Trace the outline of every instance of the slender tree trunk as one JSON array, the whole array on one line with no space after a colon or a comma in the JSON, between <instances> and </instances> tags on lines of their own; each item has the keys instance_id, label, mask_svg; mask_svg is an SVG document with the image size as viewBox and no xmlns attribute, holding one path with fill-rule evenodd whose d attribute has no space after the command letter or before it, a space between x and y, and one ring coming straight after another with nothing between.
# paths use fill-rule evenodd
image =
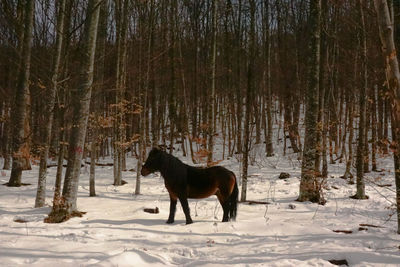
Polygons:
<instances>
[{"instance_id":1,"label":"slender tree trunk","mask_svg":"<svg viewBox=\"0 0 400 267\"><path fill-rule=\"evenodd\" d=\"M242 39L241 41L242 35L242 0L238 0L238 15L237 32L236 36L237 46L236 62L237 66L236 93L237 100L236 102L237 106L236 111L236 120L237 124L236 128L237 146L237 153L240 154L242 153L242 114L243 106L242 108L243 103L241 85L241 67Z\"/></svg>"},{"instance_id":2,"label":"slender tree trunk","mask_svg":"<svg viewBox=\"0 0 400 267\"><path fill-rule=\"evenodd\" d=\"M208 151L207 164L210 165L213 161L214 140L213 138L215 131L214 125L215 117L215 101L216 101L215 97L216 75L216 61L217 39L217 11L218 7L217 0L213 0L212 5L212 49L211 56L212 54L211 61L211 80L209 100L208 123L208 146L207 153Z\"/></svg>"},{"instance_id":3,"label":"slender tree trunk","mask_svg":"<svg viewBox=\"0 0 400 267\"><path fill-rule=\"evenodd\" d=\"M86 133L91 95L91 89L93 81L93 71L96 46L97 31L100 7L101 0L89 0L87 11L84 34L83 50L82 63L81 63L79 87L72 92L72 105L73 109L72 126L69 141L68 163L65 176L62 199L53 203L53 210L49 217L51 221L59 222L67 220L77 212L77 197L79 180L84 144Z\"/></svg>"},{"instance_id":4,"label":"slender tree trunk","mask_svg":"<svg viewBox=\"0 0 400 267\"><path fill-rule=\"evenodd\" d=\"M148 37L149 39L149 52L148 56L149 64L149 91L151 94L149 106L151 110L151 143L152 147L157 146L159 139L159 125L157 125L157 109L159 108L157 105L158 96L157 95L159 92L155 84L155 64L151 57L154 55L155 40L156 36L155 31L155 4L153 0L151 0L150 3L149 28L150 28Z\"/></svg>"},{"instance_id":5,"label":"slender tree trunk","mask_svg":"<svg viewBox=\"0 0 400 267\"><path fill-rule=\"evenodd\" d=\"M325 203L322 194L322 185L320 181L316 176L315 171L315 161L317 149L316 144L316 133L317 125L318 103L319 80L320 52L320 24L321 4L321 0L310 0L310 18L311 34L310 43L311 53L309 61L309 69L308 86L306 92L306 103L305 126L305 135L303 155L302 168L300 187L300 193L298 201L309 201L322 204Z\"/></svg>"},{"instance_id":6,"label":"slender tree trunk","mask_svg":"<svg viewBox=\"0 0 400 267\"><path fill-rule=\"evenodd\" d=\"M143 160L142 159L143 151L145 151L145 149L143 147L144 142L143 139L145 138L141 137L140 136L139 147L139 154L137 162L137 171L136 178L135 191L135 195L139 195L140 194L141 186L141 175L139 170L142 168L142 164Z\"/></svg>"},{"instance_id":7,"label":"slender tree trunk","mask_svg":"<svg viewBox=\"0 0 400 267\"><path fill-rule=\"evenodd\" d=\"M355 102L355 97L352 92L348 92L348 100L347 105L349 106L348 123L348 129L349 133L348 142L348 155L346 163L346 168L345 172L343 176L343 179L347 180L348 178L348 183L350 184L354 184L354 177L351 171L352 166L353 162L353 156L354 158L353 151L354 125L355 110L355 106L354 108ZM359 51L360 49L358 44L357 47L356 53L354 59L354 81L356 81L358 73L358 69L359 65L358 61L359 57Z\"/></svg>"},{"instance_id":8,"label":"slender tree trunk","mask_svg":"<svg viewBox=\"0 0 400 267\"><path fill-rule=\"evenodd\" d=\"M6 118L4 123L3 132L3 152L2 150L4 162L3 167L4 170L9 170L10 168L11 163L10 148L11 131L10 126L11 123L10 118L10 104L6 102L4 109L5 111L5 116Z\"/></svg>"},{"instance_id":9,"label":"slender tree trunk","mask_svg":"<svg viewBox=\"0 0 400 267\"><path fill-rule=\"evenodd\" d=\"M176 73L175 75L176 68L175 63L175 59L176 31L175 33L176 28L176 24L177 0L172 0L169 14L170 18L169 20L170 25L170 29L169 33L170 37L169 58L170 62L170 78L171 84L170 91L168 99L168 108L170 127L170 142L169 153L171 154L173 153L175 136L175 130L177 123L178 118L177 117L177 101L176 96L177 98L176 90L177 92L176 83Z\"/></svg>"},{"instance_id":10,"label":"slender tree trunk","mask_svg":"<svg viewBox=\"0 0 400 267\"><path fill-rule=\"evenodd\" d=\"M25 128L25 123L27 115L26 110L27 105L26 101L29 88L29 82L31 59L31 47L33 23L35 10L35 1L26 1L25 6L24 33L22 48L21 61L16 92L15 96L15 100L11 115L12 129L12 168L9 183L8 181L8 186L21 186L21 179L23 167L27 157L29 157L29 151L25 151L26 149L25 145L28 132L24 132Z\"/></svg>"},{"instance_id":11,"label":"slender tree trunk","mask_svg":"<svg viewBox=\"0 0 400 267\"><path fill-rule=\"evenodd\" d=\"M398 228L397 233L400 234L400 150L398 146L400 139L400 74L398 60L396 56L396 51L393 34L394 30L393 26L394 24L393 17L390 16L387 0L374 0L374 4L378 17L378 23L380 31L380 35L383 46L383 50L386 63L386 68L388 75L389 81L388 81L393 109L392 112L392 134L394 141L394 147L395 145L394 154L395 179L396 185L396 194L397 214Z\"/></svg>"},{"instance_id":12,"label":"slender tree trunk","mask_svg":"<svg viewBox=\"0 0 400 267\"><path fill-rule=\"evenodd\" d=\"M372 171L377 171L377 163L376 159L377 147L377 124L376 105L376 97L377 85L375 85L373 89L371 91L371 108L372 116L371 120L372 124L371 126L372 136L371 143L372 141L371 159L372 167Z\"/></svg>"},{"instance_id":13,"label":"slender tree trunk","mask_svg":"<svg viewBox=\"0 0 400 267\"><path fill-rule=\"evenodd\" d=\"M256 40L255 31L255 22L256 5L255 0L249 0L250 6L250 25L249 56L249 60L247 76L247 81L246 101L245 126L243 154L242 173L242 180L241 201L245 201L247 193L248 167L248 163L250 148L250 123L252 111L252 107L254 99L255 83L254 77L255 67L255 44Z\"/></svg>"},{"instance_id":14,"label":"slender tree trunk","mask_svg":"<svg viewBox=\"0 0 400 267\"><path fill-rule=\"evenodd\" d=\"M364 158L363 169L364 173L366 173L370 172L369 167L369 152L370 154L369 147L369 132L371 125L370 121L371 119L371 105L369 99L368 101L371 89L367 88L366 89L365 96L366 100L366 104L365 111L366 109L365 116L365 122L364 137L363 135L364 141Z\"/></svg>"},{"instance_id":15,"label":"slender tree trunk","mask_svg":"<svg viewBox=\"0 0 400 267\"><path fill-rule=\"evenodd\" d=\"M389 101L390 101L385 95L384 100L384 108L383 112L384 112L383 116L384 120L383 125L383 141L384 139L383 146L383 150L385 155L387 155L389 152L388 148L390 143L388 134L389 132L388 128L389 128L390 109L390 105Z\"/></svg>"},{"instance_id":16,"label":"slender tree trunk","mask_svg":"<svg viewBox=\"0 0 400 267\"><path fill-rule=\"evenodd\" d=\"M127 44L128 16L129 0L117 0L116 3L116 31L117 39L116 37L117 49L116 74L116 106L115 123L114 127L115 131L114 144L114 186L122 185L122 173L125 151L124 143L126 138L125 117L125 96L126 78Z\"/></svg>"},{"instance_id":17,"label":"slender tree trunk","mask_svg":"<svg viewBox=\"0 0 400 267\"><path fill-rule=\"evenodd\" d=\"M146 75L145 86L143 94L143 110L140 116L141 116L140 121L142 124L140 127L139 151L139 155L137 165L137 171L135 191L136 195L140 194L141 182L141 176L140 171L142 166L142 162L146 154L146 139L145 135L146 123L146 114L148 111L147 102L148 104L148 93L150 86L151 80L150 82L150 77L152 65L151 60L151 55L153 50L152 45L153 47L153 24L154 0L150 0L150 14L149 18L150 22L149 25L150 29L148 33L147 55L146 60L147 58L146 67Z\"/></svg>"},{"instance_id":18,"label":"slender tree trunk","mask_svg":"<svg viewBox=\"0 0 400 267\"><path fill-rule=\"evenodd\" d=\"M53 74L51 82L51 87L48 91L45 109L45 113L48 114L48 119L45 123L44 128L42 132L44 133L43 140L42 150L40 156L40 164L38 181L38 185L35 203L35 207L42 207L45 205L46 185L47 165L50 143L54 114L55 99L57 90L57 86L61 57L64 33L63 34L64 24L65 4L66 0L61 0L60 4L59 9L56 33L56 48L53 66Z\"/></svg>"},{"instance_id":19,"label":"slender tree trunk","mask_svg":"<svg viewBox=\"0 0 400 267\"><path fill-rule=\"evenodd\" d=\"M179 58L182 82L183 96L183 104L181 108L184 119L182 135L182 149L185 155L184 144L184 142L186 137L188 138L189 144L190 155L193 163L196 164L196 160L194 156L193 145L193 140L189 130L189 120L187 114L186 116L186 112L190 111L188 109L188 104L187 89L185 76L183 59L184 59L182 51L182 40L180 40L179 43Z\"/></svg>"},{"instance_id":20,"label":"slender tree trunk","mask_svg":"<svg viewBox=\"0 0 400 267\"><path fill-rule=\"evenodd\" d=\"M287 131L288 135L293 152L296 153L300 152L300 150L297 144L297 138L295 128L296 127L293 121L293 102L294 100L289 92L288 92L283 101L284 101L284 107L285 105L284 114L284 122L285 136L285 140L287 139L286 137L286 133Z\"/></svg>"},{"instance_id":21,"label":"slender tree trunk","mask_svg":"<svg viewBox=\"0 0 400 267\"><path fill-rule=\"evenodd\" d=\"M362 51L361 55L362 73L362 84L360 88L359 101L359 130L358 137L357 156L357 160L356 164L357 168L357 177L356 181L357 185L357 190L356 194L353 198L360 199L365 199L369 198L365 195L364 168L365 150L365 135L366 121L365 123L366 115L366 92L368 84L367 83L368 74L367 71L367 55L366 38L364 18L363 5L363 0L359 0L359 4L361 19L361 37Z\"/></svg>"},{"instance_id":22,"label":"slender tree trunk","mask_svg":"<svg viewBox=\"0 0 400 267\"><path fill-rule=\"evenodd\" d=\"M328 115L329 114L328 109L327 101L329 92L329 90L323 90L325 91L324 100L324 108L323 117L322 144L322 164L321 177L326 178L328 177L328 170L327 151L327 135L329 126Z\"/></svg>"},{"instance_id":23,"label":"slender tree trunk","mask_svg":"<svg viewBox=\"0 0 400 267\"><path fill-rule=\"evenodd\" d=\"M319 88L318 97L319 95L318 104L318 118L316 135L317 149L315 165L315 170L317 175L321 175L321 160L323 149L326 149L322 143L326 143L326 140L322 140L323 136L325 122L324 118L325 110L324 112L325 106L325 69L327 57L327 47L326 32L324 29L321 31L320 46L320 61L319 84ZM326 28L327 4L326 0L322 0L321 6L322 10L321 17L321 28Z\"/></svg>"},{"instance_id":24,"label":"slender tree trunk","mask_svg":"<svg viewBox=\"0 0 400 267\"><path fill-rule=\"evenodd\" d=\"M350 95L348 104L346 105L349 105L348 124L349 133L348 138L348 156L346 162L346 167L345 172L343 176L343 179L347 180L348 178L350 184L354 184L353 175L351 172L351 170L353 159L353 144L354 128L353 126L354 110L352 98Z\"/></svg>"},{"instance_id":25,"label":"slender tree trunk","mask_svg":"<svg viewBox=\"0 0 400 267\"><path fill-rule=\"evenodd\" d=\"M63 165L65 150L65 134L63 129L60 129L59 136L59 144L57 166L55 185L53 200L53 202L59 200L61 195L61 191L62 175ZM64 126L64 118L63 120L64 114L64 109L59 103L58 114L60 122L61 128ZM63 90L60 90L60 95L63 96L64 94Z\"/></svg>"},{"instance_id":26,"label":"slender tree trunk","mask_svg":"<svg viewBox=\"0 0 400 267\"><path fill-rule=\"evenodd\" d=\"M98 59L96 64L98 65L95 77L98 81L97 86L93 87L92 100L92 104L91 104L95 120L101 116L101 109L98 108L102 105L101 97L101 93L104 81L105 59L106 52L107 30L107 17L108 1L103 1L100 8L97 43L96 56ZM93 125L92 130L92 139L90 151L90 164L89 187L89 196L93 197L96 196L95 180L96 176L96 162L99 156L100 145L99 134L102 134L103 129L102 129L97 125Z\"/></svg>"},{"instance_id":27,"label":"slender tree trunk","mask_svg":"<svg viewBox=\"0 0 400 267\"><path fill-rule=\"evenodd\" d=\"M346 142L348 125L347 120L349 113L349 108L347 96L344 96L346 105L344 111L344 118L342 121L342 132L341 139L342 137L341 146L342 146L341 151L339 162L340 163L342 163L344 158L346 157ZM344 92L342 92L342 94L347 94Z\"/></svg>"},{"instance_id":28,"label":"slender tree trunk","mask_svg":"<svg viewBox=\"0 0 400 267\"><path fill-rule=\"evenodd\" d=\"M53 206L58 206L54 204L61 200L62 178L63 173L63 169L64 157L66 153L67 144L68 144L66 140L67 136L67 124L65 118L67 98L69 94L69 88L63 88L66 86L59 86L56 99L57 100L56 109L56 114L59 126L58 133L58 138L59 142L58 144L57 163L57 167L55 185L54 193L53 197ZM73 9L73 1L66 1L66 11L64 19L64 27L63 31L65 36L68 36L71 32L71 25ZM72 40L65 38L64 42L63 55L63 67L62 65L63 73L62 78L66 79L68 77L68 73L69 57L70 47Z\"/></svg>"},{"instance_id":29,"label":"slender tree trunk","mask_svg":"<svg viewBox=\"0 0 400 267\"><path fill-rule=\"evenodd\" d=\"M273 133L272 110L272 94L271 71L271 46L269 26L269 0L266 0L266 26L267 24L266 38L267 70L266 76L267 80L266 85L267 86L266 103L267 126L266 145L266 151L267 157L273 156L274 151L273 146L272 137L273 139Z\"/></svg>"}]
</instances>

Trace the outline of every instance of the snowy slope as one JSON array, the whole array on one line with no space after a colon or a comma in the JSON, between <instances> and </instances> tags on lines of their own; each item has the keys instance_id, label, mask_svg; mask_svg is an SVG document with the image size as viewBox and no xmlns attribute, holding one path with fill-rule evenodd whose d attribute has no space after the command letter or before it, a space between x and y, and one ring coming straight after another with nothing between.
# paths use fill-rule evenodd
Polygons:
<instances>
[{"instance_id":1,"label":"snowy slope","mask_svg":"<svg viewBox=\"0 0 400 267\"><path fill-rule=\"evenodd\" d=\"M348 198L355 193L355 185L351 186L338 177L343 174L344 168L343 164L329 165L330 174L324 196L329 200L325 206L309 203L299 203L295 201L299 188L300 165L293 155L259 160L257 165L251 166L248 184L248 200L269 201L270 205L258 204L252 205L240 203L236 222L221 223L222 210L216 198L189 201L194 224L186 225L183 213L179 203L175 223L171 225L164 224L168 216L169 196L158 173L142 179L142 195L133 196L136 172L123 172L123 178L129 183L119 187L112 186L112 167L97 167L96 182L97 197L89 197L88 168L83 168L80 180L78 206L81 211L88 212L81 218L74 218L62 224L47 224L42 222L50 210L56 168L49 168L47 201L48 207L37 209L33 208L37 182L38 168L23 173L23 182L33 184L19 188L0 187L0 266L24 265L29 266L162 266L168 265L191 266L211 266L226 265L249 266L335 266L327 261L346 259L350 266L400 266L400 236L396 234L396 225L394 211L394 181L391 158L379 160L379 166L385 168L384 172L367 174L367 192L370 200L355 200ZM220 163L240 175L240 165L235 158ZM10 171L3 171L0 177L1 185L9 180ZM160 208L160 214L143 213L143 208ZM293 177L284 180L277 179L281 171L289 172ZM136 166L136 159L128 158L129 167ZM332 230L349 230L351 234L337 233ZM376 184L393 184L389 187L380 187ZM360 224L369 224L380 227L364 226L360 229ZM24 223L14 222L17 218L28 222ZM185 162L190 163L189 158L182 158Z\"/></svg>"}]
</instances>

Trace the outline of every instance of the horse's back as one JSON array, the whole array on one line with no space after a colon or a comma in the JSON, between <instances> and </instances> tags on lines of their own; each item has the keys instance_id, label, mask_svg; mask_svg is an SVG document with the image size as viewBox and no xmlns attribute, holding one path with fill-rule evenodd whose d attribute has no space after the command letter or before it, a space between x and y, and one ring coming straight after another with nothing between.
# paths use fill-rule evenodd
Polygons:
<instances>
[{"instance_id":1,"label":"horse's back","mask_svg":"<svg viewBox=\"0 0 400 267\"><path fill-rule=\"evenodd\" d=\"M193 182L202 180L205 181L209 181L213 180L218 181L228 180L235 177L234 173L224 167L220 166L214 166L206 168L200 168L196 167L188 166L187 174L188 178L188 180L192 180Z\"/></svg>"},{"instance_id":2,"label":"horse's back","mask_svg":"<svg viewBox=\"0 0 400 267\"><path fill-rule=\"evenodd\" d=\"M187 172L188 194L190 198L204 198L222 191L230 194L235 183L236 179L234 173L225 168L221 166L215 166L207 168L198 168L189 166Z\"/></svg>"}]
</instances>

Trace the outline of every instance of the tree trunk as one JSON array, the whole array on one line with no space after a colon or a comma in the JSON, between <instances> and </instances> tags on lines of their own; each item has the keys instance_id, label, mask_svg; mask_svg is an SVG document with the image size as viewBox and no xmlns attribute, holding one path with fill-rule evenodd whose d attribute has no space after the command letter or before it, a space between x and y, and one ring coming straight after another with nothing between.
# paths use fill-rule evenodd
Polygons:
<instances>
[{"instance_id":1,"label":"tree trunk","mask_svg":"<svg viewBox=\"0 0 400 267\"><path fill-rule=\"evenodd\" d=\"M5 170L9 170L11 164L10 147L11 131L10 127L11 123L10 118L10 104L6 102L4 106L5 118L3 129L3 147L2 152L4 161L3 168Z\"/></svg>"},{"instance_id":2,"label":"tree trunk","mask_svg":"<svg viewBox=\"0 0 400 267\"><path fill-rule=\"evenodd\" d=\"M349 96L349 100L347 104L348 106L349 104L348 125L349 132L348 139L348 154L346 162L346 168L343 177L345 180L349 179L349 184L354 184L353 177L353 173L352 175L351 170L353 159L353 146L354 126L353 128L354 109L353 105L352 96Z\"/></svg>"},{"instance_id":3,"label":"tree trunk","mask_svg":"<svg viewBox=\"0 0 400 267\"><path fill-rule=\"evenodd\" d=\"M98 67L96 72L95 79L99 81L96 86L91 90L93 90L91 104L95 120L96 121L101 115L102 110L99 108L103 104L101 100L101 94L103 86L104 81L105 59L106 51L107 31L108 1L103 1L100 8L97 42L96 57L98 60L96 63ZM99 134L104 134L100 132L105 130L97 125L92 125L92 136L90 152L90 165L89 188L89 196L93 197L96 196L95 184L96 172L96 162L99 156L99 153L101 141L99 138Z\"/></svg>"},{"instance_id":4,"label":"tree trunk","mask_svg":"<svg viewBox=\"0 0 400 267\"><path fill-rule=\"evenodd\" d=\"M242 153L242 117L243 103L241 85L241 68L242 38L242 0L238 0L238 20L236 32L237 51L236 58L236 65L237 63L236 70L237 75L236 82L236 95L237 99L236 104L237 105L236 112L236 117L237 127L236 131L237 143L237 153L240 154Z\"/></svg>"},{"instance_id":5,"label":"tree trunk","mask_svg":"<svg viewBox=\"0 0 400 267\"><path fill-rule=\"evenodd\" d=\"M215 100L216 102L215 96L216 74L216 61L217 39L217 11L218 7L217 0L213 0L212 5L212 41L211 74L211 80L209 100L210 106L209 104L208 119L208 146L207 153L208 151L207 164L209 165L213 162L213 158L214 142L213 138L215 131L214 125L215 117Z\"/></svg>"},{"instance_id":6,"label":"tree trunk","mask_svg":"<svg viewBox=\"0 0 400 267\"><path fill-rule=\"evenodd\" d=\"M359 4L361 19L361 37L362 51L361 55L362 73L362 84L360 88L359 101L359 131L358 136L357 157L356 161L357 177L356 182L357 186L357 190L356 194L353 198L360 199L365 199L369 198L365 195L364 168L365 152L365 135L366 121L365 123L366 115L366 92L368 84L367 83L368 74L367 71L367 55L366 38L364 18L363 5L363 0L359 0Z\"/></svg>"},{"instance_id":7,"label":"tree trunk","mask_svg":"<svg viewBox=\"0 0 400 267\"><path fill-rule=\"evenodd\" d=\"M321 27L324 29L321 31L320 46L320 70L319 74L318 111L318 118L316 135L317 149L315 165L315 171L317 175L321 175L321 160L323 149L326 149L326 145L322 143L326 143L326 140L322 140L323 137L325 139L324 133L325 117L325 74L327 55L327 50L326 29L327 4L326 0L322 0L321 6L322 10L321 17Z\"/></svg>"},{"instance_id":8,"label":"tree trunk","mask_svg":"<svg viewBox=\"0 0 400 267\"><path fill-rule=\"evenodd\" d=\"M304 145L300 189L300 193L298 201L309 201L322 204L325 203L322 194L322 185L315 173L315 161L317 149L316 144L316 133L317 125L318 103L319 79L320 53L320 24L321 4L321 0L310 0L310 25L311 29L310 48L311 52L309 62L309 69L308 86L306 90L306 95L305 132Z\"/></svg>"},{"instance_id":9,"label":"tree trunk","mask_svg":"<svg viewBox=\"0 0 400 267\"><path fill-rule=\"evenodd\" d=\"M372 137L371 141L372 145L371 155L372 171L377 171L377 163L376 159L377 149L377 124L376 105L376 97L377 85L375 85L373 89L371 91L371 110L372 116L371 120L372 124L371 125Z\"/></svg>"},{"instance_id":10,"label":"tree trunk","mask_svg":"<svg viewBox=\"0 0 400 267\"><path fill-rule=\"evenodd\" d=\"M89 196L94 197L92 196L96 196L95 185L95 171L97 152L97 146L96 142L97 142L94 138L91 143L90 154L90 167L89 186Z\"/></svg>"},{"instance_id":11,"label":"tree trunk","mask_svg":"<svg viewBox=\"0 0 400 267\"><path fill-rule=\"evenodd\" d=\"M175 60L175 56L176 34L175 29L176 31L176 26L177 0L172 0L169 14L170 18L169 17L170 29L169 33L170 37L169 57L170 63L169 61L170 67L170 80L171 84L168 99L168 108L170 127L170 131L169 136L170 142L169 153L171 154L173 153L175 136L175 130L177 123L178 118L177 117L177 101L176 96L177 98L176 90L177 92L176 83L176 77L175 70L176 72Z\"/></svg>"},{"instance_id":12,"label":"tree trunk","mask_svg":"<svg viewBox=\"0 0 400 267\"><path fill-rule=\"evenodd\" d=\"M371 122L371 106L369 98L370 93L371 89L367 88L366 89L365 96L366 100L365 115L365 122L364 137L363 135L364 141L364 158L363 169L364 173L366 173L370 172L369 167L369 152L370 154L369 147L369 132L371 125L370 120Z\"/></svg>"},{"instance_id":13,"label":"tree trunk","mask_svg":"<svg viewBox=\"0 0 400 267\"><path fill-rule=\"evenodd\" d=\"M17 89L16 88L15 100L12 113L11 112L12 132L12 167L10 179L7 186L21 186L21 179L22 171L30 152L26 151L26 147L25 145L27 136L29 133L24 131L26 118L27 117L26 110L27 105L26 101L29 88L29 82L31 59L31 50L32 32L35 9L35 1L26 1L25 6L24 33L21 58L20 63L21 67L19 71Z\"/></svg>"},{"instance_id":14,"label":"tree trunk","mask_svg":"<svg viewBox=\"0 0 400 267\"><path fill-rule=\"evenodd\" d=\"M49 217L58 222L67 220L77 212L77 199L80 171L88 120L91 95L91 91L93 80L93 71L96 46L97 31L100 7L101 0L89 0L86 16L87 18L85 24L82 59L78 88L72 91L72 106L73 110L72 125L69 141L69 145L68 162L65 176L62 199L53 203L53 209ZM64 215L60 218L60 214Z\"/></svg>"},{"instance_id":15,"label":"tree trunk","mask_svg":"<svg viewBox=\"0 0 400 267\"><path fill-rule=\"evenodd\" d=\"M389 80L389 86L392 105L393 109L392 114L392 127L393 145L395 146L394 153L395 180L396 184L396 194L397 214L398 228L397 233L400 234L400 150L398 146L400 139L400 74L398 60L396 56L396 51L393 34L394 29L393 28L394 22L390 15L387 0L374 0L374 4L378 17L378 23L380 31L380 35L383 46L383 51L386 63L386 68Z\"/></svg>"},{"instance_id":16,"label":"tree trunk","mask_svg":"<svg viewBox=\"0 0 400 267\"><path fill-rule=\"evenodd\" d=\"M116 73L116 109L114 129L115 133L114 140L114 182L113 184L117 186L122 185L122 172L125 153L124 143L126 138L125 119L125 101L124 97L125 93L126 81L127 41L128 19L128 8L129 0L117 0L115 8L116 16L116 38L117 50Z\"/></svg>"},{"instance_id":17,"label":"tree trunk","mask_svg":"<svg viewBox=\"0 0 400 267\"><path fill-rule=\"evenodd\" d=\"M54 114L54 108L57 89L58 76L60 64L64 33L63 34L64 24L65 4L66 0L61 0L60 4L59 9L56 33L56 49L53 66L53 74L51 82L51 88L48 90L45 108L45 114L48 114L48 119L43 126L43 132L44 134L43 139L42 150L40 154L40 164L38 181L38 185L35 203L35 207L42 207L45 205L46 185L47 165L50 143Z\"/></svg>"},{"instance_id":18,"label":"tree trunk","mask_svg":"<svg viewBox=\"0 0 400 267\"><path fill-rule=\"evenodd\" d=\"M297 144L297 135L295 129L296 127L293 121L293 101L294 101L292 97L289 93L285 96L284 103L285 108L284 111L284 122L285 140L287 139L286 137L286 133L287 131L288 135L293 152L296 153L300 152L300 150Z\"/></svg>"},{"instance_id":19,"label":"tree trunk","mask_svg":"<svg viewBox=\"0 0 400 267\"><path fill-rule=\"evenodd\" d=\"M140 121L142 125L140 126L140 130L139 149L139 153L138 157L136 170L137 170L136 176L135 195L139 195L140 194L141 184L141 173L140 173L143 163L143 159L146 153L145 143L144 130L144 123L145 119L142 113L140 116Z\"/></svg>"},{"instance_id":20,"label":"tree trunk","mask_svg":"<svg viewBox=\"0 0 400 267\"><path fill-rule=\"evenodd\" d=\"M250 6L250 21L249 60L247 78L246 103L246 107L245 120L244 124L245 126L243 154L242 173L242 180L241 201L246 201L247 190L248 168L248 161L250 149L250 123L252 111L253 102L254 98L255 84L254 74L255 70L255 44L256 40L255 31L255 22L256 5L255 0L249 0Z\"/></svg>"},{"instance_id":21,"label":"tree trunk","mask_svg":"<svg viewBox=\"0 0 400 267\"><path fill-rule=\"evenodd\" d=\"M265 44L266 66L266 75L265 73L266 79L265 86L267 87L266 91L266 107L267 127L267 132L265 136L266 140L266 156L269 157L273 156L273 144L272 140L273 134L272 127L273 129L272 118L272 99L271 76L271 42L269 25L270 21L270 7L269 0L266 0L265 3Z\"/></svg>"}]
</instances>

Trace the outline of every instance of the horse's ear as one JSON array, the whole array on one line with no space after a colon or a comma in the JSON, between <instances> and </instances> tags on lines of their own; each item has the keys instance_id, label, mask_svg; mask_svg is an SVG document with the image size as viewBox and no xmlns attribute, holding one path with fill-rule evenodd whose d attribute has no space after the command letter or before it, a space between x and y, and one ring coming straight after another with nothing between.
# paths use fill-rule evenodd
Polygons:
<instances>
[{"instance_id":1,"label":"horse's ear","mask_svg":"<svg viewBox=\"0 0 400 267\"><path fill-rule=\"evenodd\" d=\"M166 146L164 145L157 145L152 148L159 151L161 151L165 152L166 150Z\"/></svg>"},{"instance_id":2,"label":"horse's ear","mask_svg":"<svg viewBox=\"0 0 400 267\"><path fill-rule=\"evenodd\" d=\"M161 147L157 145L155 147L154 145L152 149L151 150L151 151L156 153L159 152L163 151L162 147Z\"/></svg>"}]
</instances>

